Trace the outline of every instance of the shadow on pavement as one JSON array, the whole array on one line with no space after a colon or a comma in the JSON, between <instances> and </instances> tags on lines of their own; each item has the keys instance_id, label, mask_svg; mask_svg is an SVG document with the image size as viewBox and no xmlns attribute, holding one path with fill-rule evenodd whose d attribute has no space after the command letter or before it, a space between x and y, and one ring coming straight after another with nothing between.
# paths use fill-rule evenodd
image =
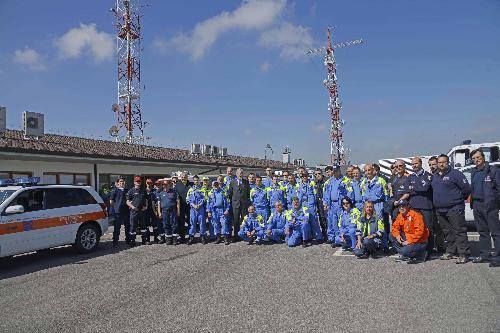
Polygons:
<instances>
[{"instance_id":1,"label":"shadow on pavement","mask_svg":"<svg viewBox=\"0 0 500 333\"><path fill-rule=\"evenodd\" d=\"M130 248L122 241L117 248L113 248L111 240L101 240L98 248L95 252L88 254L77 254L71 246L67 246L54 248L15 256L11 258L0 258L0 281L5 279L24 275L55 267L71 264L83 264L87 260L98 257L114 254Z\"/></svg>"}]
</instances>

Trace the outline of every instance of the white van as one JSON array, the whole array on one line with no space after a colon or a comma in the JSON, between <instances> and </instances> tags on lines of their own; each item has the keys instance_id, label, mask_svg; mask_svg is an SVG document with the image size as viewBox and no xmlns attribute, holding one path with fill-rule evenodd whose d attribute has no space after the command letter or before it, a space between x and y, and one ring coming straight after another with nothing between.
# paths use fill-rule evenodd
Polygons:
<instances>
[{"instance_id":1,"label":"white van","mask_svg":"<svg viewBox=\"0 0 500 333\"><path fill-rule=\"evenodd\" d=\"M83 253L92 252L97 248L100 238L108 229L108 220L106 207L99 195L91 187L85 186L61 185L36 185L38 178L26 178L15 180L0 180L0 258L33 251L64 245L72 244L77 251Z\"/></svg>"}]
</instances>

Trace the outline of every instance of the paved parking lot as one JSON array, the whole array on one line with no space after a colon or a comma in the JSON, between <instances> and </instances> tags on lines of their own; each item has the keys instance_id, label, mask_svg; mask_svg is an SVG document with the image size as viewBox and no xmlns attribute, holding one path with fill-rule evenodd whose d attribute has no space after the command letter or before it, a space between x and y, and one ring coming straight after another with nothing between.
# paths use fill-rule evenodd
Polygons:
<instances>
[{"instance_id":1,"label":"paved parking lot","mask_svg":"<svg viewBox=\"0 0 500 333\"><path fill-rule=\"evenodd\" d=\"M0 271L0 332L150 332L289 331L356 332L360 331L451 332L500 332L500 270L484 264L455 265L453 261L432 260L420 265L407 265L394 262L392 258L357 260L353 257L340 255L327 245L290 249L285 246L250 246L240 243L228 246L212 244L174 247L162 245L141 246L129 250L125 245L113 252L108 233L97 252L91 255L75 255L70 246L16 257L11 262L3 262ZM476 243L472 243L475 252Z\"/></svg>"}]
</instances>

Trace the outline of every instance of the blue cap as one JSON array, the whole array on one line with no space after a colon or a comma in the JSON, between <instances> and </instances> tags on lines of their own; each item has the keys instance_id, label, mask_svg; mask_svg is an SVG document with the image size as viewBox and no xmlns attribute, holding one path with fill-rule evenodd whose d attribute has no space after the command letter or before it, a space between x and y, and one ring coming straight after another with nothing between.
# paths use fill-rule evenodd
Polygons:
<instances>
[{"instance_id":1,"label":"blue cap","mask_svg":"<svg viewBox=\"0 0 500 333\"><path fill-rule=\"evenodd\" d=\"M339 170L340 170L340 166L338 165L332 165L332 167L334 171Z\"/></svg>"}]
</instances>

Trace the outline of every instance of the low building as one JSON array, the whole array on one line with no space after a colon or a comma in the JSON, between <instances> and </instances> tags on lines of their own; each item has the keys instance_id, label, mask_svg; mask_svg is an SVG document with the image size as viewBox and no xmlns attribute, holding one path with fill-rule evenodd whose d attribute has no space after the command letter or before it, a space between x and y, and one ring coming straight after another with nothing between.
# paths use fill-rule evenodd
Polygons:
<instances>
[{"instance_id":1,"label":"low building","mask_svg":"<svg viewBox=\"0 0 500 333\"><path fill-rule=\"evenodd\" d=\"M246 174L250 172L263 173L265 167L269 165L276 169L281 170L292 168L293 166L276 161L232 155L222 157L202 155L193 155L187 150L117 142L51 134L47 134L37 139L25 138L22 131L12 130L6 130L0 140L0 178L13 178L31 176L40 178L44 184L81 184L90 185L97 189L103 186L109 186L119 177L124 177L130 185L133 175L140 175L154 179L170 176L172 172L181 171L187 171L193 174L213 176L224 172L227 166L244 168Z\"/></svg>"}]
</instances>

